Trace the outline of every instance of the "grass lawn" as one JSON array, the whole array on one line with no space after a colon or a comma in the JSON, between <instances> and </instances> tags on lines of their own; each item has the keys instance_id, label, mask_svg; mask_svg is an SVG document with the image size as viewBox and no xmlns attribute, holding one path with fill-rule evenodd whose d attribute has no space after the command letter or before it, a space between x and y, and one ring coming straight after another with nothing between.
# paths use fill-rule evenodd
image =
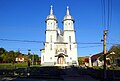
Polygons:
<instances>
[{"instance_id":1,"label":"grass lawn","mask_svg":"<svg viewBox=\"0 0 120 81\"><path fill-rule=\"evenodd\" d=\"M22 68L26 68L27 67L27 63L13 63L15 64L11 63L0 63L0 69L9 69Z\"/></svg>"},{"instance_id":2,"label":"grass lawn","mask_svg":"<svg viewBox=\"0 0 120 81\"><path fill-rule=\"evenodd\" d=\"M22 68L26 68L27 67L27 63L13 63L15 64L11 63L0 63L0 69L9 69ZM40 67L40 65L32 65L29 67Z\"/></svg>"}]
</instances>

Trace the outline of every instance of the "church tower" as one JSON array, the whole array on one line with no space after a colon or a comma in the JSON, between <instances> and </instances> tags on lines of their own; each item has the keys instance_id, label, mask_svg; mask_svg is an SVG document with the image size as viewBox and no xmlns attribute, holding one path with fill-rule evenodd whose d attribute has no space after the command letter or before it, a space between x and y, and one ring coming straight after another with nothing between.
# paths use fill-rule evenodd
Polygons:
<instances>
[{"instance_id":1,"label":"church tower","mask_svg":"<svg viewBox=\"0 0 120 81\"><path fill-rule=\"evenodd\" d=\"M49 65L47 66L51 65L54 65L54 55L55 57L54 52L55 52L54 47L54 42L58 41L57 40L57 22L58 22L56 17L54 16L53 11L53 7L51 4L50 13L47 17L45 22L46 24L46 32L45 30L46 36L46 40L44 44L44 48L40 51L42 51L41 58L41 64L44 65Z\"/></svg>"},{"instance_id":2,"label":"church tower","mask_svg":"<svg viewBox=\"0 0 120 81\"><path fill-rule=\"evenodd\" d=\"M57 33L57 22L58 22L56 18L53 13L53 9L51 8L54 6L51 5L50 13L47 17L45 23L46 21L46 42L56 42L57 41L56 37Z\"/></svg>"},{"instance_id":3,"label":"church tower","mask_svg":"<svg viewBox=\"0 0 120 81\"><path fill-rule=\"evenodd\" d=\"M75 40L75 35L74 26L74 22L75 22L73 18L70 14L68 5L67 7L66 16L65 14L64 18L62 22L64 27L64 42L75 42L73 43L77 42Z\"/></svg>"},{"instance_id":4,"label":"church tower","mask_svg":"<svg viewBox=\"0 0 120 81\"><path fill-rule=\"evenodd\" d=\"M68 61L73 64L76 63L74 64L78 64L77 57L77 44L75 38L75 33L74 26L74 22L75 22L73 18L70 14L68 5L67 7L66 16L65 14L64 18L62 22L64 27L64 42L69 43L67 44L67 48L68 54L67 52L68 56Z\"/></svg>"}]
</instances>

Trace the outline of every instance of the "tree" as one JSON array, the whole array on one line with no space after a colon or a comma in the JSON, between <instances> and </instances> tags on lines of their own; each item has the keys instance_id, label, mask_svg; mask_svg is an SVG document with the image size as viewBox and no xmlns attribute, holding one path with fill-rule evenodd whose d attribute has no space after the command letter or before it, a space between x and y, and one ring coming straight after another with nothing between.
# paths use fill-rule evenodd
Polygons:
<instances>
[{"instance_id":1,"label":"tree","mask_svg":"<svg viewBox=\"0 0 120 81\"><path fill-rule=\"evenodd\" d=\"M34 55L30 55L30 59L35 62L34 63L34 64L39 61L39 56L36 54L32 54Z\"/></svg>"},{"instance_id":2,"label":"tree","mask_svg":"<svg viewBox=\"0 0 120 81\"><path fill-rule=\"evenodd\" d=\"M14 51L10 51L8 52L4 52L1 56L1 57L3 60L2 61L6 63L13 63L15 60L15 52Z\"/></svg>"},{"instance_id":3,"label":"tree","mask_svg":"<svg viewBox=\"0 0 120 81\"><path fill-rule=\"evenodd\" d=\"M14 63L15 61L16 56L15 58L15 52L13 51L9 51L9 57L8 55L9 59L9 63L10 62Z\"/></svg>"},{"instance_id":4,"label":"tree","mask_svg":"<svg viewBox=\"0 0 120 81\"><path fill-rule=\"evenodd\" d=\"M111 47L109 51L109 53L114 52L115 53L115 57L120 57L120 45L115 45Z\"/></svg>"},{"instance_id":5,"label":"tree","mask_svg":"<svg viewBox=\"0 0 120 81\"><path fill-rule=\"evenodd\" d=\"M78 61L79 65L83 65L84 63L84 61L79 57L78 56Z\"/></svg>"},{"instance_id":6,"label":"tree","mask_svg":"<svg viewBox=\"0 0 120 81\"><path fill-rule=\"evenodd\" d=\"M4 48L0 48L0 63L2 63L4 58L2 57L6 51Z\"/></svg>"},{"instance_id":7,"label":"tree","mask_svg":"<svg viewBox=\"0 0 120 81\"><path fill-rule=\"evenodd\" d=\"M7 51L3 48L0 48L0 55L6 52Z\"/></svg>"},{"instance_id":8,"label":"tree","mask_svg":"<svg viewBox=\"0 0 120 81\"><path fill-rule=\"evenodd\" d=\"M9 61L9 54L8 53L10 52L6 52L4 53L0 56L4 59L2 61L6 63L10 62Z\"/></svg>"}]
</instances>

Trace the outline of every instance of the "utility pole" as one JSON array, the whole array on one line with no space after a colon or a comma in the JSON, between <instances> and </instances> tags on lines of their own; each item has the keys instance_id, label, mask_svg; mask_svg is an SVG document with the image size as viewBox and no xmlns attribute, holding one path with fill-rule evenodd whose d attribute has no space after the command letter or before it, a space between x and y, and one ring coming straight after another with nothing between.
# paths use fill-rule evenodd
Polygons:
<instances>
[{"instance_id":1,"label":"utility pole","mask_svg":"<svg viewBox=\"0 0 120 81\"><path fill-rule=\"evenodd\" d=\"M103 48L104 60L104 79L106 79L107 78L106 73L106 56L107 52L106 47L106 40L107 34L107 30L104 30L103 41Z\"/></svg>"}]
</instances>

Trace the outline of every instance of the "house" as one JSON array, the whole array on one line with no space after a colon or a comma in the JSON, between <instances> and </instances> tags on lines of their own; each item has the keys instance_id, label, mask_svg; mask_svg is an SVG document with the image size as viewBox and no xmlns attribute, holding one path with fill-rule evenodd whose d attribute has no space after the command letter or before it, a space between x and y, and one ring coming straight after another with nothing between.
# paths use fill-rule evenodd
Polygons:
<instances>
[{"instance_id":1,"label":"house","mask_svg":"<svg viewBox=\"0 0 120 81\"><path fill-rule=\"evenodd\" d=\"M92 56L91 57L92 65L95 66L103 66L104 64L104 55L101 51L101 53L96 54ZM109 58L110 54L108 52L106 55L106 65L109 66L110 64L111 59Z\"/></svg>"},{"instance_id":2,"label":"house","mask_svg":"<svg viewBox=\"0 0 120 81\"><path fill-rule=\"evenodd\" d=\"M26 60L27 58L28 60L28 56L24 54L19 54L18 57L17 56L15 61L18 62L25 62Z\"/></svg>"}]
</instances>

